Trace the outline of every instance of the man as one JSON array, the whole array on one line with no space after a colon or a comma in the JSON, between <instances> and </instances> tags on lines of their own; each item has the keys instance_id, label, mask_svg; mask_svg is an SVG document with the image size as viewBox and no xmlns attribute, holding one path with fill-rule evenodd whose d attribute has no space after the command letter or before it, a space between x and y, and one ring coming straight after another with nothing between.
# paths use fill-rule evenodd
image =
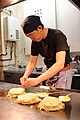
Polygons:
<instances>
[{"instance_id":1,"label":"man","mask_svg":"<svg viewBox=\"0 0 80 120\"><path fill-rule=\"evenodd\" d=\"M38 16L30 15L32 16L28 16L23 22L21 26L23 30L24 34L32 40L31 49L31 53L29 62L27 66L24 74L22 78L20 78L20 83L21 81L22 86L27 87L35 86L44 81L45 80L46 80L46 84L52 86L54 83L57 88L66 88L70 89L71 87L72 76L71 75L71 68L70 64L71 60L70 56L69 49L67 42L67 38L66 37L61 31L56 29L44 28L44 26L41 21L39 16ZM43 58L44 56L44 62L47 67L47 68L46 72L45 72L36 78L29 78L29 76L32 72L36 65L36 64L38 57L39 53Z\"/></svg>"}]
</instances>

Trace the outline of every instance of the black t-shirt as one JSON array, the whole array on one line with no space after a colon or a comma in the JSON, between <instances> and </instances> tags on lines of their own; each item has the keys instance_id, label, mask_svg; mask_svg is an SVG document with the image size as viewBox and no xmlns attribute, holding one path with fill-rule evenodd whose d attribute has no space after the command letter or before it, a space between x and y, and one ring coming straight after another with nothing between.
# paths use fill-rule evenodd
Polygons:
<instances>
[{"instance_id":1,"label":"black t-shirt","mask_svg":"<svg viewBox=\"0 0 80 120\"><path fill-rule=\"evenodd\" d=\"M69 47L67 43L67 39L65 35L59 30L55 29L48 29L48 33L47 37L39 42L32 41L31 48L31 55L36 56L40 55L39 54L43 57L44 57L44 62L45 64L48 68L52 66L56 61L56 53L60 51L66 51L66 53L65 66L71 62L70 54L69 51Z\"/></svg>"}]
</instances>

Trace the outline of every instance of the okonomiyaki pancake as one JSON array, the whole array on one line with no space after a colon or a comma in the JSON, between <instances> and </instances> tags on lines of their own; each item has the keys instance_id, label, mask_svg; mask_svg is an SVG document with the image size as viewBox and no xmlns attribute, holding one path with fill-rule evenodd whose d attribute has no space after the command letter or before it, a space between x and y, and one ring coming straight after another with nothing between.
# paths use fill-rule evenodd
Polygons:
<instances>
[{"instance_id":1,"label":"okonomiyaki pancake","mask_svg":"<svg viewBox=\"0 0 80 120\"><path fill-rule=\"evenodd\" d=\"M39 106L38 106L40 110L51 111L55 111L60 110L65 108L64 102L63 104L57 97L55 97L48 96L44 98L39 104Z\"/></svg>"},{"instance_id":2,"label":"okonomiyaki pancake","mask_svg":"<svg viewBox=\"0 0 80 120\"><path fill-rule=\"evenodd\" d=\"M28 105L37 103L41 101L42 100L38 97L39 96L34 93L27 93L23 95L19 95L17 99L17 103L24 104L28 104Z\"/></svg>"},{"instance_id":3,"label":"okonomiyaki pancake","mask_svg":"<svg viewBox=\"0 0 80 120\"><path fill-rule=\"evenodd\" d=\"M8 91L8 95L6 96L13 98L18 97L18 95L21 95L26 93L24 88L19 87L17 88L12 88Z\"/></svg>"}]
</instances>

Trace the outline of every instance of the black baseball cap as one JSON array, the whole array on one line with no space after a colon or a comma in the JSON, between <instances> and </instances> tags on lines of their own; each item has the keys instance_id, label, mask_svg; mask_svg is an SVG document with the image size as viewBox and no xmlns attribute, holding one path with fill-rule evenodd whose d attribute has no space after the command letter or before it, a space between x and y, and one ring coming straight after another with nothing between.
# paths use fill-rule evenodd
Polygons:
<instances>
[{"instance_id":1,"label":"black baseball cap","mask_svg":"<svg viewBox=\"0 0 80 120\"><path fill-rule=\"evenodd\" d=\"M21 26L23 30L24 33L27 34L37 29L38 26L41 25L44 27L44 26L41 21L39 16L31 15L26 18L25 19L22 23Z\"/></svg>"}]
</instances>

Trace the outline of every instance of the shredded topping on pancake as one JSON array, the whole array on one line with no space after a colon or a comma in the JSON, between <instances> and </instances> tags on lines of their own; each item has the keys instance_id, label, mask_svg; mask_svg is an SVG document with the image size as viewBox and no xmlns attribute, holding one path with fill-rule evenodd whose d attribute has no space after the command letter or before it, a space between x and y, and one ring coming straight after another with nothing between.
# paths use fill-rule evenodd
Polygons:
<instances>
[{"instance_id":1,"label":"shredded topping on pancake","mask_svg":"<svg viewBox=\"0 0 80 120\"><path fill-rule=\"evenodd\" d=\"M46 97L40 102L38 107L39 107L40 110L51 111L55 111L60 110L65 108L64 102L63 104L57 97L52 97L48 96Z\"/></svg>"},{"instance_id":2,"label":"shredded topping on pancake","mask_svg":"<svg viewBox=\"0 0 80 120\"><path fill-rule=\"evenodd\" d=\"M10 97L18 97L18 95L21 95L26 93L24 88L18 87L20 88L11 88L9 91L7 96Z\"/></svg>"},{"instance_id":3,"label":"shredded topping on pancake","mask_svg":"<svg viewBox=\"0 0 80 120\"><path fill-rule=\"evenodd\" d=\"M32 104L40 102L42 100L34 93L27 93L23 95L19 95L17 99L17 103L24 104Z\"/></svg>"}]
</instances>

